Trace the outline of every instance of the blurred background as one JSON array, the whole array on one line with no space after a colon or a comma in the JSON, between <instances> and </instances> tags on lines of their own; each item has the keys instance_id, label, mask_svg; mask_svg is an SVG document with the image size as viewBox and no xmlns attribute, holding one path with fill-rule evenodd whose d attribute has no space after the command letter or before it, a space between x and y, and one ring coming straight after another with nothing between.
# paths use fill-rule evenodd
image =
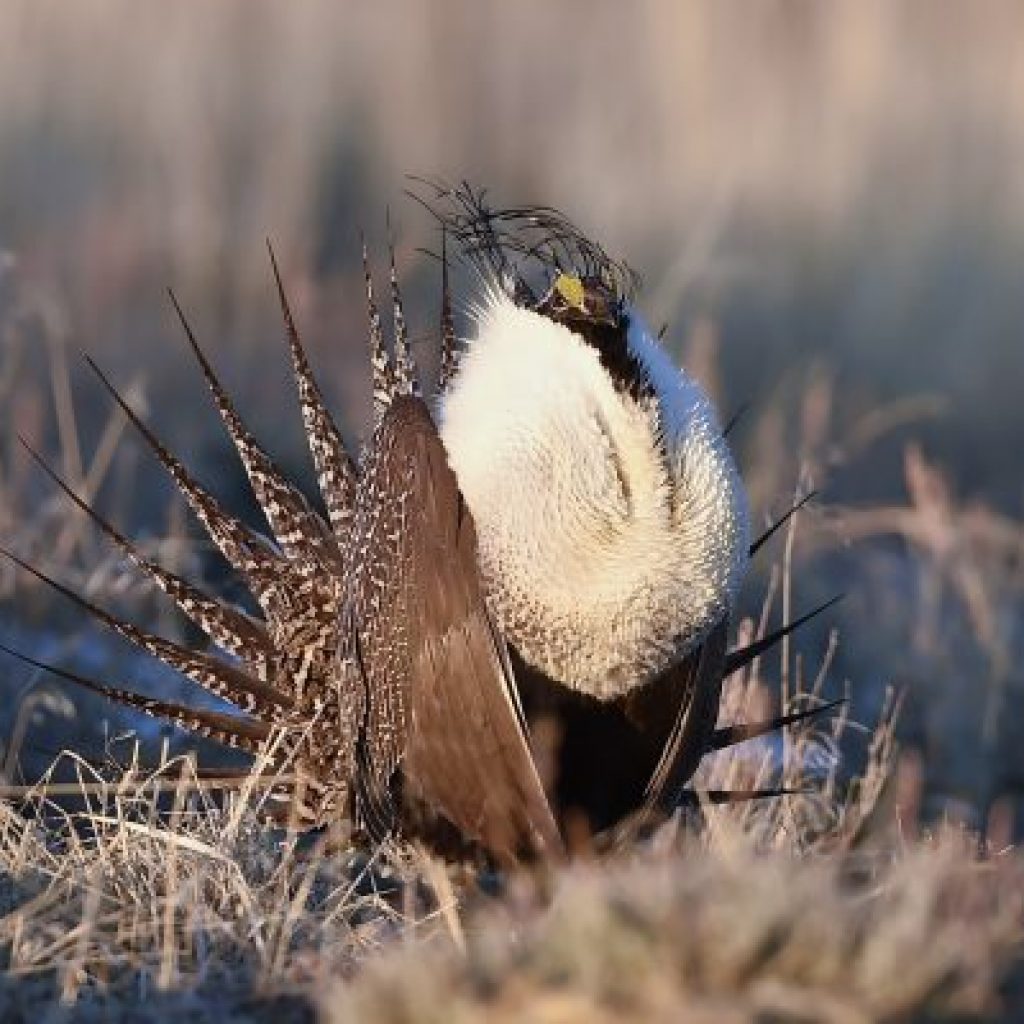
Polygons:
<instances>
[{"instance_id":1,"label":"blurred background","mask_svg":"<svg viewBox=\"0 0 1024 1024\"><path fill-rule=\"evenodd\" d=\"M174 448L236 510L255 512L165 295L172 285L252 427L293 474L311 484L264 245L273 238L303 337L345 431L357 440L369 414L358 229L381 257L390 205L411 317L425 363L432 364L438 305L438 266L418 250L438 243L430 218L403 194L412 173L487 186L493 203L556 205L644 275L640 305L675 354L713 393L725 418L745 409L732 435L760 522L813 484L821 496L792 534L765 553L743 600L753 616L771 596L770 622L844 590L847 600L793 646L787 671L811 681L826 658L825 693L851 695L853 717L872 725L890 686L906 694L900 722L906 768L919 779L923 812L1024 831L1024 401L1024 4L987 2L591 2L273 3L257 0L157 3L7 1L0 13L0 539L137 622L180 636L184 625L134 577L33 466L15 438L24 433L84 493L169 565L233 591L161 474L112 410L79 355L92 353ZM0 640L107 678L179 686L87 624L79 610L0 564ZM129 720L76 695L77 714L51 679L4 658L0 663L7 772L70 741L101 748L105 731Z\"/></svg>"}]
</instances>

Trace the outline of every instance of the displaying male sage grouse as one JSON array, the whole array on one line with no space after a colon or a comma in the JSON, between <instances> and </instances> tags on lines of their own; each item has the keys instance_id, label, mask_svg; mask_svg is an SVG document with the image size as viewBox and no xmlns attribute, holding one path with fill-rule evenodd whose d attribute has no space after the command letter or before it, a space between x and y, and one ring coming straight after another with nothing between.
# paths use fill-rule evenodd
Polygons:
<instances>
[{"instance_id":1,"label":"displaying male sage grouse","mask_svg":"<svg viewBox=\"0 0 1024 1024\"><path fill-rule=\"evenodd\" d=\"M505 863L563 856L566 823L581 821L596 835L626 835L628 822L655 819L676 809L703 754L799 717L715 730L722 679L776 639L726 654L726 631L750 552L745 492L711 404L695 382L673 365L634 307L635 276L551 209L490 210L482 195L465 186L430 197L445 234L480 272L470 331L460 346L454 330L446 261L442 251L441 380L435 403L420 398L392 256L393 345L389 354L366 266L375 424L357 462L346 449L311 372L274 266L305 428L327 514L326 521L281 473L247 430L182 316L182 323L274 536L269 540L227 512L146 427L96 366L92 367L173 478L219 549L244 580L263 613L255 618L156 565L49 472L110 538L203 629L219 652L185 648L116 618L21 562L115 630L236 708L216 712L153 699L61 670L61 674L111 698L253 755L262 752L292 781L276 795L279 818L304 829L348 819L373 842L396 832L449 833Z\"/></svg>"}]
</instances>

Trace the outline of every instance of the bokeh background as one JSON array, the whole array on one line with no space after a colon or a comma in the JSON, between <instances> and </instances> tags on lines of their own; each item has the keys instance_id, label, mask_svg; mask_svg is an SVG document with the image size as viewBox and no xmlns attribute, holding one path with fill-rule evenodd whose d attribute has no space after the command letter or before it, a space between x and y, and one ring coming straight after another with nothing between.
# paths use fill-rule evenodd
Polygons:
<instances>
[{"instance_id":1,"label":"bokeh background","mask_svg":"<svg viewBox=\"0 0 1024 1024\"><path fill-rule=\"evenodd\" d=\"M848 598L793 647L789 671L811 680L827 654L825 692L850 694L854 716L871 725L890 685L906 693L900 724L908 769L921 779L923 813L1024 828L1024 401L1024 4L988 2L770 2L360 3L179 0L174 3L8 1L0 7L0 539L136 620L180 636L183 626L55 495L15 439L22 432L109 515L172 566L232 589L164 479L109 406L78 352L94 354L177 451L233 506L253 515L242 478L164 296L172 285L252 426L290 471L310 482L264 244L273 238L304 339L347 434L358 439L368 415L358 230L382 256L388 205L422 360L431 365L437 314L437 265L419 251L438 242L430 218L404 195L410 173L486 185L495 204L542 203L559 207L644 275L640 304L673 351L712 391L725 417L747 408L732 435L759 517L776 514L811 483L821 494L789 542L776 543L750 581L744 609L755 616L769 593L772 622L843 590ZM0 564L0 639L95 674L177 686L92 628L74 608ZM76 697L77 715L50 678L0 659L3 723L26 764L71 740L99 746L110 708Z\"/></svg>"}]
</instances>

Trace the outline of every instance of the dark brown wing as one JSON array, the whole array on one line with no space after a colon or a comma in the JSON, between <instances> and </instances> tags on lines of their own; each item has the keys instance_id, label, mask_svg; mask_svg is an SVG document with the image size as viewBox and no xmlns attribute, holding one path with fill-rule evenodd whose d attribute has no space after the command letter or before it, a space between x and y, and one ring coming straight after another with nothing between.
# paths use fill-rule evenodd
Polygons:
<instances>
[{"instance_id":1,"label":"dark brown wing","mask_svg":"<svg viewBox=\"0 0 1024 1024\"><path fill-rule=\"evenodd\" d=\"M724 618L711 632L701 648L698 658L683 662L691 676L688 699L684 699L664 750L645 792L644 810L668 814L680 803L685 785L690 780L711 743L718 717L725 658L728 622Z\"/></svg>"},{"instance_id":2,"label":"dark brown wing","mask_svg":"<svg viewBox=\"0 0 1024 1024\"><path fill-rule=\"evenodd\" d=\"M437 809L468 837L479 842L499 860L510 865L525 855L561 856L562 844L530 753L503 644L489 619L478 570L475 530L427 407L419 398L405 396L394 400L379 423L360 489L367 502L357 502L355 545L362 552L352 576L351 605L358 659L367 687L363 789L376 817L389 802L388 785L399 764L407 794Z\"/></svg>"},{"instance_id":3,"label":"dark brown wing","mask_svg":"<svg viewBox=\"0 0 1024 1024\"><path fill-rule=\"evenodd\" d=\"M608 773L612 780L620 779L620 791L615 792L614 815L609 816L601 800L596 805L599 811L594 820L601 827L595 836L596 848L605 850L628 847L634 840L693 799L693 793L686 788L704 755L714 748L715 732L719 710L725 655L727 623L724 619L712 630L704 644L679 661L654 682L628 695L620 704L616 733L627 739L632 764L614 762ZM646 771L642 781L637 772Z\"/></svg>"}]
</instances>

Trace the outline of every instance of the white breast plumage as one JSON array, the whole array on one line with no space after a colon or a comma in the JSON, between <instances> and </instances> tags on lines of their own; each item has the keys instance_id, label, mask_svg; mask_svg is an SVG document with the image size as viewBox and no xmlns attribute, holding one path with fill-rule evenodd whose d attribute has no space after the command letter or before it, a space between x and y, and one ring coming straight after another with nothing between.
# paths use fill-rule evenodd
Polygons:
<instances>
[{"instance_id":1,"label":"white breast plumage","mask_svg":"<svg viewBox=\"0 0 1024 1024\"><path fill-rule=\"evenodd\" d=\"M484 574L501 627L527 661L565 684L605 699L648 681L696 645L729 610L745 570L749 542L745 493L707 397L689 377L674 367L635 312L630 314L629 347L649 378L653 394L636 399L616 383L592 347L569 327L494 293L482 308L441 413L441 432L459 483L477 523Z\"/></svg>"}]
</instances>

